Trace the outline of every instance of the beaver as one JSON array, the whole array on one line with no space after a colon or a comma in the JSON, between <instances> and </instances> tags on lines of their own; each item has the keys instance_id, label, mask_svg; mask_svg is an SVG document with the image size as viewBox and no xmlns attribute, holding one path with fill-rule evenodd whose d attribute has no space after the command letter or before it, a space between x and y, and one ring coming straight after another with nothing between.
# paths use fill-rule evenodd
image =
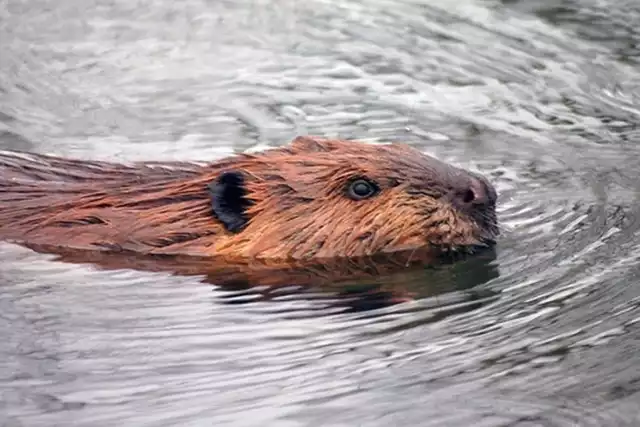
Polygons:
<instances>
[{"instance_id":1,"label":"beaver","mask_svg":"<svg viewBox=\"0 0 640 427\"><path fill-rule=\"evenodd\" d=\"M28 246L121 252L154 255L182 255L229 260L254 259L293 260L359 257L382 253L422 250L435 254L472 251L495 243L498 233L496 214L497 192L485 177L441 161L405 144L377 144L300 135L287 145L257 153L237 154L212 163L188 162L146 162L123 164L104 161L86 161L39 154L0 152L0 239Z\"/></svg>"}]
</instances>

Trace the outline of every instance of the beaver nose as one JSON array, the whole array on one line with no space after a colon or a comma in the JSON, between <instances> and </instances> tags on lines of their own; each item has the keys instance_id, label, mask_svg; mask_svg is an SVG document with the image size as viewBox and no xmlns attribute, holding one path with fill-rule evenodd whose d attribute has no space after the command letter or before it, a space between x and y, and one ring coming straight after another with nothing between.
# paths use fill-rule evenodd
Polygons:
<instances>
[{"instance_id":1,"label":"beaver nose","mask_svg":"<svg viewBox=\"0 0 640 427\"><path fill-rule=\"evenodd\" d=\"M471 174L466 182L462 183L453 195L453 201L457 206L466 210L494 205L497 197L496 192L492 185L483 177L475 174Z\"/></svg>"}]
</instances>

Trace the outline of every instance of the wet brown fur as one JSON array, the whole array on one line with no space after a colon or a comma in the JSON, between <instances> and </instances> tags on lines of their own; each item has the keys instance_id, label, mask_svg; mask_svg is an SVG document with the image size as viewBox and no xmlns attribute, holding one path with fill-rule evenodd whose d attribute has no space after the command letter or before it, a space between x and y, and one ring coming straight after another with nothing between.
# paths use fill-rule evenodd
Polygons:
<instances>
[{"instance_id":1,"label":"wet brown fur","mask_svg":"<svg viewBox=\"0 0 640 427\"><path fill-rule=\"evenodd\" d=\"M466 172L439 161L403 144L379 145L299 136L291 145L256 154L242 154L208 164L181 162L151 162L126 165L96 161L84 161L32 154L0 153L0 239L26 244L90 250L129 251L142 254L185 255L231 259L312 259L360 256L409 250L453 248L481 243L496 234L494 206L488 206L482 221L456 208L447 197L453 183L458 185L470 176ZM212 214L209 194L205 187L222 173L230 170L241 171L246 177L247 197L254 203L247 211L250 223L239 233L228 232ZM379 183L381 193L370 199L355 202L344 195L346 182L358 176L365 176Z\"/></svg>"}]
</instances>

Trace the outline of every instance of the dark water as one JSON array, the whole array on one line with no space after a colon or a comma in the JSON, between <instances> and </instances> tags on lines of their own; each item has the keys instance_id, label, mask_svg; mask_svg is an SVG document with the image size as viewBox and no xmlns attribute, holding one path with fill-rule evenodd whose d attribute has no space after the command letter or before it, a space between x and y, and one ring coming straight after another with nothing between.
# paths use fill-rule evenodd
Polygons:
<instances>
[{"instance_id":1,"label":"dark water","mask_svg":"<svg viewBox=\"0 0 640 427\"><path fill-rule=\"evenodd\" d=\"M501 193L500 218L505 230L490 276L463 271L449 279L466 281L492 296L468 309L454 309L469 303L471 290L424 280L417 300L378 310L345 312L310 293L293 293L268 300L205 286L199 278L129 270L105 270L65 263L5 243L0 248L0 426L528 426L640 426L640 268L639 210L640 182L640 2L614 0L554 1L406 0L191 0L182 2L105 0L1 0L0 9L0 147L111 160L172 159L210 160L237 151L281 144L302 133L374 140L402 140L447 160L489 174Z\"/></svg>"}]
</instances>

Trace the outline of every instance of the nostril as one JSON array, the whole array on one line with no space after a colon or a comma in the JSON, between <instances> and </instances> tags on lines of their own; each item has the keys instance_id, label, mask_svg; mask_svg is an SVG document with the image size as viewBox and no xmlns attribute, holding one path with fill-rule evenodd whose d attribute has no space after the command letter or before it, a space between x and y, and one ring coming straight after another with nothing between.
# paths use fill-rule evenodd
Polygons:
<instances>
[{"instance_id":1,"label":"nostril","mask_svg":"<svg viewBox=\"0 0 640 427\"><path fill-rule=\"evenodd\" d=\"M476 195L473 189L469 188L462 195L462 202L465 204L469 204L473 202L476 198Z\"/></svg>"},{"instance_id":2,"label":"nostril","mask_svg":"<svg viewBox=\"0 0 640 427\"><path fill-rule=\"evenodd\" d=\"M465 185L458 194L458 200L463 206L480 205L487 203L488 195L486 187L483 181L474 177L469 181Z\"/></svg>"},{"instance_id":3,"label":"nostril","mask_svg":"<svg viewBox=\"0 0 640 427\"><path fill-rule=\"evenodd\" d=\"M493 187L484 177L474 174L469 174L455 184L451 196L451 201L458 207L464 209L473 209L484 207L490 207L494 205L496 201L497 195Z\"/></svg>"}]
</instances>

